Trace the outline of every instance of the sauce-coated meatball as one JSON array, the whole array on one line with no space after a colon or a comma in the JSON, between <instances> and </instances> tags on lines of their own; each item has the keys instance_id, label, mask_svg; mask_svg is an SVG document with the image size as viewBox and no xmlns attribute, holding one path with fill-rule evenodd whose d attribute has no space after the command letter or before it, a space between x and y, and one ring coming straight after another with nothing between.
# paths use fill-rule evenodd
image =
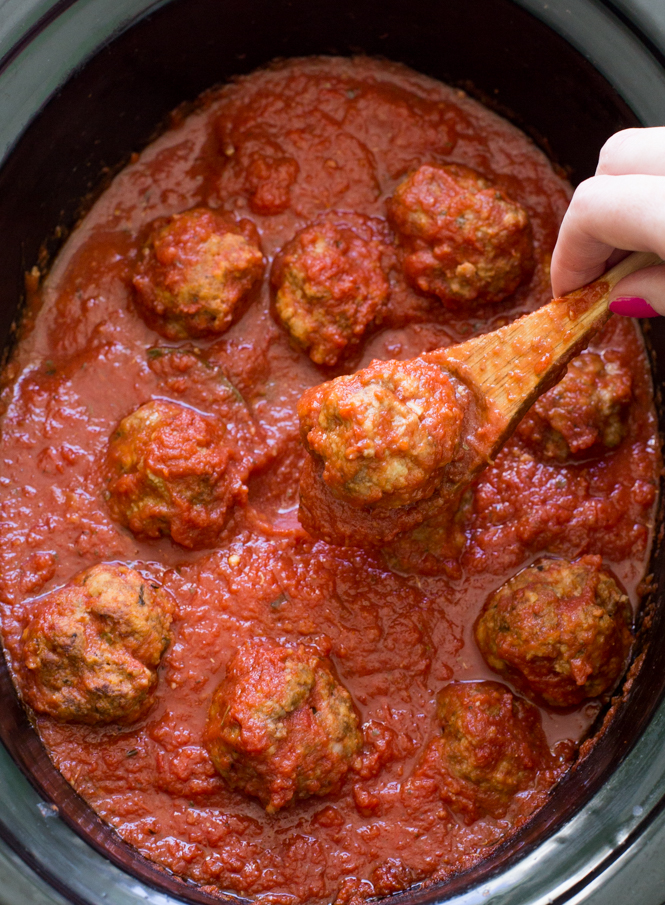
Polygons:
<instances>
[{"instance_id":1,"label":"sauce-coated meatball","mask_svg":"<svg viewBox=\"0 0 665 905\"><path fill-rule=\"evenodd\" d=\"M234 452L221 419L167 400L156 400L143 405L122 420L110 438L106 461L108 504L111 515L138 536L154 538L166 535L185 547L198 548L214 544L228 519L232 505L246 501L247 489L233 469Z\"/></svg>"},{"instance_id":2,"label":"sauce-coated meatball","mask_svg":"<svg viewBox=\"0 0 665 905\"><path fill-rule=\"evenodd\" d=\"M335 365L348 349L357 344L380 306L388 298L389 284L383 269L387 246L387 237L383 221L357 214L332 212L306 227L287 244L275 261L271 278L275 291L274 307L278 319L299 346L306 350L316 364Z\"/></svg>"},{"instance_id":3,"label":"sauce-coated meatball","mask_svg":"<svg viewBox=\"0 0 665 905\"><path fill-rule=\"evenodd\" d=\"M170 629L174 608L171 597L154 582L128 567L111 563L102 563L80 573L67 585L50 593L38 602L23 633L22 662L22 693L27 703L35 710L60 720L92 724L133 722L150 706L158 680L157 669L170 640Z\"/></svg>"},{"instance_id":4,"label":"sauce-coated meatball","mask_svg":"<svg viewBox=\"0 0 665 905\"><path fill-rule=\"evenodd\" d=\"M340 377L307 391L298 406L303 442L312 455L323 462L322 478L335 496L355 506L379 504L388 508L403 506L429 497L436 488L442 469L451 461L456 449L464 413L450 378L439 366L417 359L407 362L377 361L353 375Z\"/></svg>"},{"instance_id":5,"label":"sauce-coated meatball","mask_svg":"<svg viewBox=\"0 0 665 905\"><path fill-rule=\"evenodd\" d=\"M258 638L247 643L238 650L228 665L225 679L214 694L205 734L206 745L215 766L230 788L258 798L270 814L294 801L315 795L323 796L337 788L363 744L359 720L349 693L336 677L331 663L316 650L308 646L289 647Z\"/></svg>"},{"instance_id":6,"label":"sauce-coated meatball","mask_svg":"<svg viewBox=\"0 0 665 905\"><path fill-rule=\"evenodd\" d=\"M557 760L549 749L541 724L540 714L535 706L517 697L505 686L495 682L454 682L442 689L437 698L437 714L442 726L442 735L429 743L403 793L406 803L416 804L422 795L436 790L445 804L468 823L487 815L497 818L504 817L516 793L537 787L540 773L546 787L553 781Z\"/></svg>"},{"instance_id":7,"label":"sauce-coated meatball","mask_svg":"<svg viewBox=\"0 0 665 905\"><path fill-rule=\"evenodd\" d=\"M406 277L420 291L438 296L449 308L472 302L498 302L513 293L533 270L531 227L526 211L475 171L465 166L452 164L440 166L423 165L399 184L388 206L389 218L400 238L404 251L403 265Z\"/></svg>"},{"instance_id":8,"label":"sauce-coated meatball","mask_svg":"<svg viewBox=\"0 0 665 905\"><path fill-rule=\"evenodd\" d=\"M188 211L155 221L140 253L133 280L137 304L149 325L167 338L182 339L223 333L231 324L240 305L254 285L263 275L264 263L255 226L248 220L237 222L229 215L204 208L195 208Z\"/></svg>"},{"instance_id":9,"label":"sauce-coated meatball","mask_svg":"<svg viewBox=\"0 0 665 905\"><path fill-rule=\"evenodd\" d=\"M615 448L621 443L626 431L626 420L632 396L630 372L625 366L613 360L611 352L605 353L605 358L594 352L584 352L570 363L566 374L561 381L538 400L518 427L518 435L544 458L563 462L570 458L583 458Z\"/></svg>"},{"instance_id":10,"label":"sauce-coated meatball","mask_svg":"<svg viewBox=\"0 0 665 905\"><path fill-rule=\"evenodd\" d=\"M616 582L602 567L601 556L585 556L573 564L564 560L543 560L522 571L489 596L475 627L476 639L483 656L491 667L554 706L573 706L613 688L624 669L632 641L631 627L632 615L629 601Z\"/></svg>"}]
</instances>

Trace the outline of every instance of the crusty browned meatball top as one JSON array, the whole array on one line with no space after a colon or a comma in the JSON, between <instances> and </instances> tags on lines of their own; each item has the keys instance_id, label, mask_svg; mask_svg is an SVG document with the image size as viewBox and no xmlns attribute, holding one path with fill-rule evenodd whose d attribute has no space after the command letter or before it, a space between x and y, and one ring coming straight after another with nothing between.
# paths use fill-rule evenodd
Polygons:
<instances>
[{"instance_id":1,"label":"crusty browned meatball top","mask_svg":"<svg viewBox=\"0 0 665 905\"><path fill-rule=\"evenodd\" d=\"M475 631L478 646L491 667L554 706L572 706L612 689L624 669L632 641L631 625L632 615L628 598L603 566L601 557L588 555L573 563L563 560L543 560L519 573L490 595L476 624Z\"/></svg>"},{"instance_id":2,"label":"crusty browned meatball top","mask_svg":"<svg viewBox=\"0 0 665 905\"><path fill-rule=\"evenodd\" d=\"M442 165L425 165L420 167L399 184L389 204L389 217L402 242L404 250L403 266L407 278L419 290L439 297L447 306L454 307L475 302L498 302L510 295L530 276L533 267L531 230L527 212L473 169L458 164Z\"/></svg>"},{"instance_id":3,"label":"crusty browned meatball top","mask_svg":"<svg viewBox=\"0 0 665 905\"><path fill-rule=\"evenodd\" d=\"M203 208L194 209L154 221L147 239L140 252L133 280L137 304L150 326L166 337L175 340L223 333L228 328L251 289L263 274L264 262L256 229L249 220L237 222L230 215Z\"/></svg>"},{"instance_id":4,"label":"crusty browned meatball top","mask_svg":"<svg viewBox=\"0 0 665 905\"><path fill-rule=\"evenodd\" d=\"M273 267L272 280L275 292L275 312L279 321L298 345L304 349L316 364L335 365L346 352L355 348L380 307L388 299L389 283L384 269L389 257L388 231L384 221L352 213L332 212L322 217L299 232L280 252Z\"/></svg>"},{"instance_id":5,"label":"crusty browned meatball top","mask_svg":"<svg viewBox=\"0 0 665 905\"><path fill-rule=\"evenodd\" d=\"M216 768L230 787L255 797L272 813L298 799L326 795L340 784L362 744L358 717L350 695L334 674L331 663L315 649L305 645L285 646L263 639L248 642L238 650L228 665L225 679L215 692L209 714L205 737L206 744Z\"/></svg>"},{"instance_id":6,"label":"crusty browned meatball top","mask_svg":"<svg viewBox=\"0 0 665 905\"><path fill-rule=\"evenodd\" d=\"M581 354L570 363L566 374L561 381L538 400L518 427L518 435L543 459L562 462L602 454L618 447L625 435L628 410L632 399L630 371L609 352L602 356L597 353L588 351Z\"/></svg>"},{"instance_id":7,"label":"crusty browned meatball top","mask_svg":"<svg viewBox=\"0 0 665 905\"><path fill-rule=\"evenodd\" d=\"M93 724L134 722L150 705L157 682L157 668L170 640L170 629L174 608L172 597L155 582L145 578L136 570L114 563L102 563L78 574L65 586L50 593L37 604L24 631L22 659L23 695L30 706L59 720Z\"/></svg>"},{"instance_id":8,"label":"crusty browned meatball top","mask_svg":"<svg viewBox=\"0 0 665 905\"><path fill-rule=\"evenodd\" d=\"M476 682L454 682L443 688L437 698L437 714L443 733L429 743L403 793L406 803L416 809L422 795L431 793L433 786L449 809L470 823L485 815L500 818L504 816L516 794L536 785L541 773L543 782L551 782L558 765L558 758L549 749L541 724L540 714L536 707L513 694L506 686L490 681Z\"/></svg>"},{"instance_id":9,"label":"crusty browned meatball top","mask_svg":"<svg viewBox=\"0 0 665 905\"><path fill-rule=\"evenodd\" d=\"M156 400L142 406L122 420L110 438L106 461L108 505L112 516L139 536L150 537L171 536L174 541L186 547L197 548L214 543L227 521L234 503L245 501L247 489L233 469L234 450L220 419L168 400Z\"/></svg>"},{"instance_id":10,"label":"crusty browned meatball top","mask_svg":"<svg viewBox=\"0 0 665 905\"><path fill-rule=\"evenodd\" d=\"M457 398L454 385L444 370L438 366L421 360L376 362L354 375L340 377L314 388L303 395L298 408L303 442L314 457L323 462L323 480L336 496L355 506L380 504L391 508L405 505L428 497L435 490L441 471L451 460L456 448L464 413L463 405Z\"/></svg>"}]
</instances>

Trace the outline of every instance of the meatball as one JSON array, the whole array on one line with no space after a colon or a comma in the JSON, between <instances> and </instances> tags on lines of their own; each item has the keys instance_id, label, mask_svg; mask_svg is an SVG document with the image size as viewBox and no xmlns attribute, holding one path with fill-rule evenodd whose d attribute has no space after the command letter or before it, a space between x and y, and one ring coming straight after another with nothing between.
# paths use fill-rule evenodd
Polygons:
<instances>
[{"instance_id":1,"label":"meatball","mask_svg":"<svg viewBox=\"0 0 665 905\"><path fill-rule=\"evenodd\" d=\"M443 166L423 165L399 184L388 204L389 218L400 239L404 250L403 267L407 279L416 289L439 297L446 306L453 308L475 301L493 303L500 301L514 292L520 284L530 276L533 268L532 234L527 212L475 171L465 166L453 164Z\"/></svg>"},{"instance_id":2,"label":"meatball","mask_svg":"<svg viewBox=\"0 0 665 905\"><path fill-rule=\"evenodd\" d=\"M303 442L312 455L323 462L322 479L336 497L354 506L380 505L387 508L403 506L429 497L435 490L443 468L451 461L456 450L464 414L451 379L439 366L417 359L407 362L377 361L353 375L340 377L307 391L298 406Z\"/></svg>"},{"instance_id":3,"label":"meatball","mask_svg":"<svg viewBox=\"0 0 665 905\"><path fill-rule=\"evenodd\" d=\"M632 396L630 370L613 359L611 352L605 353L605 358L594 352L584 352L570 363L566 374L561 381L538 400L518 427L518 435L545 459L563 462L568 459L589 457L617 447L625 436L627 415Z\"/></svg>"},{"instance_id":4,"label":"meatball","mask_svg":"<svg viewBox=\"0 0 665 905\"><path fill-rule=\"evenodd\" d=\"M255 227L247 220L236 222L230 215L203 208L194 209L155 221L140 252L133 279L137 304L149 325L169 339L183 339L223 333L230 325L244 299L263 274L264 263Z\"/></svg>"},{"instance_id":5,"label":"meatball","mask_svg":"<svg viewBox=\"0 0 665 905\"><path fill-rule=\"evenodd\" d=\"M205 731L205 742L215 767L230 788L258 798L270 814L296 800L325 795L338 787L362 746L359 719L349 693L336 677L332 664L315 649L303 645L289 647L258 638L243 645L230 660L224 680L214 694Z\"/></svg>"},{"instance_id":6,"label":"meatball","mask_svg":"<svg viewBox=\"0 0 665 905\"><path fill-rule=\"evenodd\" d=\"M631 627L632 613L628 598L604 569L600 556L585 556L573 563L563 560L543 560L522 571L490 595L475 626L476 641L485 659L492 669L513 680L526 691L537 694L551 706L576 706L585 699L597 696L613 688L623 671L632 641Z\"/></svg>"},{"instance_id":7,"label":"meatball","mask_svg":"<svg viewBox=\"0 0 665 905\"><path fill-rule=\"evenodd\" d=\"M21 669L23 698L32 708L60 720L89 724L130 723L140 717L150 706L158 680L157 669L170 640L170 629L174 608L172 599L156 582L146 579L134 569L113 563L102 563L79 573L65 586L47 595L38 602L23 634Z\"/></svg>"},{"instance_id":8,"label":"meatball","mask_svg":"<svg viewBox=\"0 0 665 905\"><path fill-rule=\"evenodd\" d=\"M437 791L441 800L468 824L484 816L500 818L505 815L515 795L538 786L540 780L545 788L553 782L558 763L547 744L538 709L526 701L515 696L506 686L491 681L451 683L440 692L437 699L437 714L442 726L442 735L429 743L404 791L406 801L416 805L422 795Z\"/></svg>"},{"instance_id":9,"label":"meatball","mask_svg":"<svg viewBox=\"0 0 665 905\"><path fill-rule=\"evenodd\" d=\"M356 345L389 293L389 283L382 267L388 244L383 221L357 214L332 212L306 227L287 244L275 261L271 278L275 290L274 307L278 320L316 364L335 365L348 350Z\"/></svg>"},{"instance_id":10,"label":"meatball","mask_svg":"<svg viewBox=\"0 0 665 905\"><path fill-rule=\"evenodd\" d=\"M156 400L143 405L122 420L110 438L106 460L107 496L110 515L139 537L157 538L168 534L177 543L190 549L214 545L226 523L233 505L246 501L247 488L239 479L232 465L235 453L221 419L200 413L188 407L166 400Z\"/></svg>"}]
</instances>

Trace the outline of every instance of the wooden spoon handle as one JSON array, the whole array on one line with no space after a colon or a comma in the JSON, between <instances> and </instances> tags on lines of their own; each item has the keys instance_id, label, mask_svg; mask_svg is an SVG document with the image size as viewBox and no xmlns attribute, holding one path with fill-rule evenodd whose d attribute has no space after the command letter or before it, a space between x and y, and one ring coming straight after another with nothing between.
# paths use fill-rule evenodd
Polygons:
<instances>
[{"instance_id":1,"label":"wooden spoon handle","mask_svg":"<svg viewBox=\"0 0 665 905\"><path fill-rule=\"evenodd\" d=\"M427 354L423 358L434 360L458 373L460 377L477 388L493 411L503 441L538 397L555 383L570 360L583 349L609 318L608 299L612 289L624 277L635 271L662 263L656 253L636 252L627 257L596 281L564 297L553 300L548 304L504 327L451 348Z\"/></svg>"},{"instance_id":2,"label":"wooden spoon handle","mask_svg":"<svg viewBox=\"0 0 665 905\"><path fill-rule=\"evenodd\" d=\"M607 282L609 286L608 294L620 280L634 272L651 266L655 266L664 262L657 254L649 252L634 252L626 257L603 275L596 283L603 282ZM595 283L576 291L578 293L583 293Z\"/></svg>"}]
</instances>

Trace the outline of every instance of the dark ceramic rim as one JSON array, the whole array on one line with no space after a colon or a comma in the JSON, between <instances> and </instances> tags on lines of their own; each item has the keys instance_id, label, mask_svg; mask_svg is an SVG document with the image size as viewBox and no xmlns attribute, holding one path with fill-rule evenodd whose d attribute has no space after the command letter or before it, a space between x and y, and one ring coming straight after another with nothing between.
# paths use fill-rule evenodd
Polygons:
<instances>
[{"instance_id":1,"label":"dark ceramic rim","mask_svg":"<svg viewBox=\"0 0 665 905\"><path fill-rule=\"evenodd\" d=\"M134 876L153 889L165 893L164 879L169 888L163 902L180 901L208 903L221 901L205 894L195 885L183 882L152 865L136 853L92 813L89 808L71 789L57 771L51 768L55 776L39 776L26 766L26 752L8 744L7 749L40 796L46 792L52 800L68 802L61 812L66 823L85 838L92 847L116 864L129 869ZM525 859L560 829L556 808L553 803L544 807L545 823L534 836L529 825L515 838L492 860L492 868L473 869L442 887L425 887L400 894L400 901L415 903L447 900L461 893L455 902L472 904L479 889L501 875L505 868ZM665 809L665 796L651 803L643 818L635 823L614 846L609 855L598 858L585 875L556 896L547 895L547 903L561 905L580 893L645 832ZM79 894L40 861L1 817L0 836L20 858L52 887L76 905L92 905L93 900ZM0 60L0 78L44 32L64 14L77 5L78 0L56 0ZM608 757L615 772L645 732L658 708L655 704L642 721L642 725L625 750ZM41 745L27 723L25 713L13 695L8 708L14 708L13 719L23 732L32 732L35 744ZM518 4L548 22L546 10L557 3L544 4L536 0L515 0ZM665 68L665 58L634 23L629 23L632 32ZM165 4L160 0L146 5L140 13L124 25L132 25ZM601 783L588 780L592 790L566 818L572 818L587 804ZM626 24L626 16L607 2L618 20ZM33 747L32 754L38 759L37 749ZM5 667L5 682L10 681ZM476 901L488 901L484 895ZM492 897L493 902L505 901Z\"/></svg>"}]
</instances>

